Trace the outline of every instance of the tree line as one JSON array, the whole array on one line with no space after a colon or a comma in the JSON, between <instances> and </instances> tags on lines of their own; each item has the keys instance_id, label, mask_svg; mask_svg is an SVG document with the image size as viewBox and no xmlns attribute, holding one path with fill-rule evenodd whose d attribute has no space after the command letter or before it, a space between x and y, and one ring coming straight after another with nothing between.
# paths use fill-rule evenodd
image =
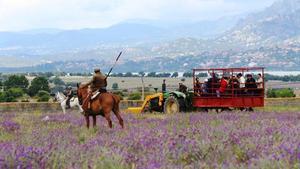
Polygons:
<instances>
[{"instance_id":1,"label":"tree line","mask_svg":"<svg viewBox=\"0 0 300 169\"><path fill-rule=\"evenodd\" d=\"M23 75L10 75L6 80L2 81L0 81L0 90L1 88L0 95L0 102L15 102L19 100L17 99L23 99L21 100L25 102L29 101L29 99L34 97L35 98L40 102L44 101L48 101L50 98L50 89L48 81L49 80L45 77L39 76L35 78L29 83L28 79Z\"/></svg>"},{"instance_id":2,"label":"tree line","mask_svg":"<svg viewBox=\"0 0 300 169\"><path fill-rule=\"evenodd\" d=\"M293 75L278 76L269 74L265 74L265 79L268 80L275 80L287 82L295 82L300 81L300 74L295 76Z\"/></svg>"}]
</instances>

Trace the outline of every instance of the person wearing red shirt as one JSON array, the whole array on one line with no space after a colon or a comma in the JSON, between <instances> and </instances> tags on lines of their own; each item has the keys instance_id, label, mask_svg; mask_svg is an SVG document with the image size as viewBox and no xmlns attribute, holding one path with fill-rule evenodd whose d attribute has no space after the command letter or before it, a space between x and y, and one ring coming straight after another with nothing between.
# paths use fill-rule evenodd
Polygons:
<instances>
[{"instance_id":1,"label":"person wearing red shirt","mask_svg":"<svg viewBox=\"0 0 300 169\"><path fill-rule=\"evenodd\" d=\"M227 76L223 76L223 78L221 80L220 84L220 88L216 91L217 95L217 97L220 97L221 94L225 93L226 89L228 85L228 77Z\"/></svg>"}]
</instances>

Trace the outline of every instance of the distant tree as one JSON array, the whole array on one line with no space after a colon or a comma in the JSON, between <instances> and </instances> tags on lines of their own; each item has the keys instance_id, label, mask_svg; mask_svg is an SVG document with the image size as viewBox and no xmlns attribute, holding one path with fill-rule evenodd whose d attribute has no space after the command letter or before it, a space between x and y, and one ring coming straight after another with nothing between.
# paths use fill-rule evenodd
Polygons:
<instances>
[{"instance_id":1,"label":"distant tree","mask_svg":"<svg viewBox=\"0 0 300 169\"><path fill-rule=\"evenodd\" d=\"M44 77L36 77L31 83L30 88L29 86L28 94L31 96L35 96L40 90L44 90L45 91L50 92L49 83L48 85L48 80Z\"/></svg>"},{"instance_id":2,"label":"distant tree","mask_svg":"<svg viewBox=\"0 0 300 169\"><path fill-rule=\"evenodd\" d=\"M178 72L174 72L171 77L173 78L177 78L179 76Z\"/></svg>"},{"instance_id":3,"label":"distant tree","mask_svg":"<svg viewBox=\"0 0 300 169\"><path fill-rule=\"evenodd\" d=\"M184 81L187 79L183 78L181 80L182 82L186 82Z\"/></svg>"},{"instance_id":4,"label":"distant tree","mask_svg":"<svg viewBox=\"0 0 300 169\"><path fill-rule=\"evenodd\" d=\"M130 72L128 72L123 76L126 77L132 77L134 75Z\"/></svg>"},{"instance_id":5,"label":"distant tree","mask_svg":"<svg viewBox=\"0 0 300 169\"><path fill-rule=\"evenodd\" d=\"M119 73L118 72L117 77L123 77L124 76L123 73Z\"/></svg>"},{"instance_id":6,"label":"distant tree","mask_svg":"<svg viewBox=\"0 0 300 169\"><path fill-rule=\"evenodd\" d=\"M57 77L55 77L49 81L53 83L56 85L60 86L61 85L65 85L65 82L63 80L56 76Z\"/></svg>"},{"instance_id":7,"label":"distant tree","mask_svg":"<svg viewBox=\"0 0 300 169\"><path fill-rule=\"evenodd\" d=\"M189 77L193 77L193 73L191 72L185 72L183 75L183 77L187 77L185 78Z\"/></svg>"},{"instance_id":8,"label":"distant tree","mask_svg":"<svg viewBox=\"0 0 300 169\"><path fill-rule=\"evenodd\" d=\"M63 92L64 91L66 87L64 86L54 86L54 87L50 89L50 93L52 94L56 94L58 92Z\"/></svg>"},{"instance_id":9,"label":"distant tree","mask_svg":"<svg viewBox=\"0 0 300 169\"><path fill-rule=\"evenodd\" d=\"M273 80L277 80L287 82L293 81L291 82L300 81L300 75L294 76L291 75L287 76L288 75L284 76L278 76L269 74L265 74L264 76L266 81Z\"/></svg>"},{"instance_id":10,"label":"distant tree","mask_svg":"<svg viewBox=\"0 0 300 169\"><path fill-rule=\"evenodd\" d=\"M143 77L145 76L145 72L141 71L140 73L139 71L139 75Z\"/></svg>"},{"instance_id":11,"label":"distant tree","mask_svg":"<svg viewBox=\"0 0 300 169\"><path fill-rule=\"evenodd\" d=\"M77 86L77 82L68 82L64 85L66 86L70 86L76 88Z\"/></svg>"},{"instance_id":12,"label":"distant tree","mask_svg":"<svg viewBox=\"0 0 300 169\"><path fill-rule=\"evenodd\" d=\"M156 72L151 72L146 76L149 77L156 77Z\"/></svg>"},{"instance_id":13,"label":"distant tree","mask_svg":"<svg viewBox=\"0 0 300 169\"><path fill-rule=\"evenodd\" d=\"M157 77L170 77L172 75L169 73L160 73L155 76Z\"/></svg>"},{"instance_id":14,"label":"distant tree","mask_svg":"<svg viewBox=\"0 0 300 169\"><path fill-rule=\"evenodd\" d=\"M112 86L113 91L114 90L118 90L119 88L118 83L113 83Z\"/></svg>"},{"instance_id":15,"label":"distant tree","mask_svg":"<svg viewBox=\"0 0 300 169\"><path fill-rule=\"evenodd\" d=\"M52 77L53 75L54 77L54 73L50 72L46 72L45 74L44 72L44 76L48 78Z\"/></svg>"},{"instance_id":16,"label":"distant tree","mask_svg":"<svg viewBox=\"0 0 300 169\"><path fill-rule=\"evenodd\" d=\"M112 77L118 77L116 73L113 73L109 76Z\"/></svg>"},{"instance_id":17,"label":"distant tree","mask_svg":"<svg viewBox=\"0 0 300 169\"><path fill-rule=\"evenodd\" d=\"M25 88L26 90L29 84L29 81L27 79L24 75L19 76L17 75L11 75L13 76L9 76L7 80L4 83L4 85L6 89L15 88L22 88L24 90Z\"/></svg>"}]
</instances>

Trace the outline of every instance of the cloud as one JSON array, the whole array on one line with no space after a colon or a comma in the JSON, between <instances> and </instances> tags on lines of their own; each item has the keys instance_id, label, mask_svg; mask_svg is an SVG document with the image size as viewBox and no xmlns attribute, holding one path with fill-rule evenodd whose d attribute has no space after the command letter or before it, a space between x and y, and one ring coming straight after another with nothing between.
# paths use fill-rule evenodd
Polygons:
<instances>
[{"instance_id":1,"label":"cloud","mask_svg":"<svg viewBox=\"0 0 300 169\"><path fill-rule=\"evenodd\" d=\"M170 21L196 21L206 19L212 19L228 15L233 15L247 11L263 7L270 4L273 0L267 0L262 2L258 0L243 0L242 2L238 0L0 0L0 30L19 30L39 28L54 28L75 29L87 27L105 27L128 20L137 19Z\"/></svg>"}]
</instances>

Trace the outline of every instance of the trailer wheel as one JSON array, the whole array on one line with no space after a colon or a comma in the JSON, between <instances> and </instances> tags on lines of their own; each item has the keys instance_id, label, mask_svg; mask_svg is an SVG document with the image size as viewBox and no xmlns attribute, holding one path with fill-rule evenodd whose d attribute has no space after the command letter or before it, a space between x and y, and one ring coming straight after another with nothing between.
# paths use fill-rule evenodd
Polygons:
<instances>
[{"instance_id":1,"label":"trailer wheel","mask_svg":"<svg viewBox=\"0 0 300 169\"><path fill-rule=\"evenodd\" d=\"M168 114L172 114L179 113L180 109L180 107L178 101L174 96L171 96L165 100L164 107L164 113Z\"/></svg>"}]
</instances>

